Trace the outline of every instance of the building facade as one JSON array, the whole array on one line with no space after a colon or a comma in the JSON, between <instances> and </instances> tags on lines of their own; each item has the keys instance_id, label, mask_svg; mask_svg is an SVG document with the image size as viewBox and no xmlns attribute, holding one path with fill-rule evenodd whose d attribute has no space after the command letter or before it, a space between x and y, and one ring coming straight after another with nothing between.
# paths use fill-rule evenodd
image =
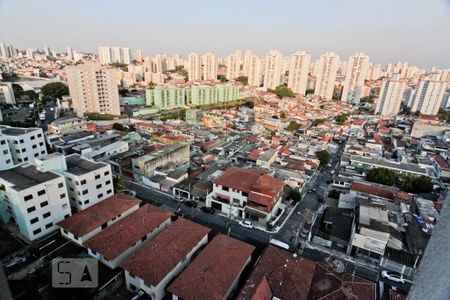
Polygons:
<instances>
[{"instance_id":1,"label":"building facade","mask_svg":"<svg viewBox=\"0 0 450 300\"><path fill-rule=\"evenodd\" d=\"M384 79L381 88L376 104L375 113L379 113L383 116L394 116L399 113L401 104L404 98L404 95L407 85L405 80L401 80L398 75L390 79Z\"/></svg>"},{"instance_id":2,"label":"building facade","mask_svg":"<svg viewBox=\"0 0 450 300\"><path fill-rule=\"evenodd\" d=\"M34 162L34 159L40 156L47 154L47 149L45 144L43 132L41 128L30 128L8 127L0 127L0 136L3 136L8 142L9 147L11 156L15 165L24 162Z\"/></svg>"},{"instance_id":3,"label":"building facade","mask_svg":"<svg viewBox=\"0 0 450 300\"><path fill-rule=\"evenodd\" d=\"M80 118L86 113L95 113L116 115L120 115L120 103L117 82L117 73L115 69L102 67L99 63L86 63L82 65L70 66L66 67L70 94L73 104L74 111Z\"/></svg>"},{"instance_id":4,"label":"building facade","mask_svg":"<svg viewBox=\"0 0 450 300\"><path fill-rule=\"evenodd\" d=\"M332 100L333 96L334 87L336 80L338 68L339 68L340 60L339 56L332 52L328 52L322 55L317 63L316 81L314 95L318 96L323 99Z\"/></svg>"},{"instance_id":5,"label":"building facade","mask_svg":"<svg viewBox=\"0 0 450 300\"><path fill-rule=\"evenodd\" d=\"M267 89L274 89L281 84L282 66L283 56L279 51L275 50L270 50L267 54L265 58L265 62L264 81L263 87Z\"/></svg>"},{"instance_id":6,"label":"building facade","mask_svg":"<svg viewBox=\"0 0 450 300\"><path fill-rule=\"evenodd\" d=\"M366 54L362 53L356 53L350 57L347 66L346 76L345 78L341 100L342 101L354 104L359 104L362 94L365 80L369 65L369 58Z\"/></svg>"},{"instance_id":7,"label":"building facade","mask_svg":"<svg viewBox=\"0 0 450 300\"><path fill-rule=\"evenodd\" d=\"M295 93L299 94L304 95L306 94L306 90L308 78L308 73L311 57L309 53L304 51L300 51L293 54L290 60L289 73L288 87Z\"/></svg>"}]
</instances>

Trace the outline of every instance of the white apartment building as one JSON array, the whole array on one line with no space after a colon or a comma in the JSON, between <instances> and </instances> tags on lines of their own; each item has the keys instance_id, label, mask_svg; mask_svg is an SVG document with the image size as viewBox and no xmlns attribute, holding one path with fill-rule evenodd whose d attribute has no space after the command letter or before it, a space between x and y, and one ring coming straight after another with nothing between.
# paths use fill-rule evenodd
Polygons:
<instances>
[{"instance_id":1,"label":"white apartment building","mask_svg":"<svg viewBox=\"0 0 450 300\"><path fill-rule=\"evenodd\" d=\"M244 51L243 60L243 75L245 76L249 76L250 71L251 67L251 61L254 55L255 54L251 51L253 50L246 50Z\"/></svg>"},{"instance_id":2,"label":"white apartment building","mask_svg":"<svg viewBox=\"0 0 450 300\"><path fill-rule=\"evenodd\" d=\"M143 54L141 49L136 49L135 52L135 58L136 62L141 63L143 62Z\"/></svg>"},{"instance_id":3,"label":"white apartment building","mask_svg":"<svg viewBox=\"0 0 450 300\"><path fill-rule=\"evenodd\" d=\"M212 53L207 53L202 56L203 66L203 80L217 80L217 75L218 67L217 56Z\"/></svg>"},{"instance_id":4,"label":"white apartment building","mask_svg":"<svg viewBox=\"0 0 450 300\"><path fill-rule=\"evenodd\" d=\"M311 59L311 55L305 51L300 51L293 54L290 60L289 73L288 87L295 93L299 94L304 95L306 94L306 90L308 78L308 72Z\"/></svg>"},{"instance_id":5,"label":"white apartment building","mask_svg":"<svg viewBox=\"0 0 450 300\"><path fill-rule=\"evenodd\" d=\"M45 235L57 229L56 223L71 215L70 207L65 183L64 176L51 172L38 170L36 166L28 163L25 163L8 170L0 171L0 215L3 222L17 225L20 232L26 239L32 241Z\"/></svg>"},{"instance_id":6,"label":"white apartment building","mask_svg":"<svg viewBox=\"0 0 450 300\"><path fill-rule=\"evenodd\" d=\"M362 53L356 53L350 57L347 65L347 69L341 100L342 101L355 104L359 104L362 94L364 86L364 80L365 80L369 65L369 58L366 54Z\"/></svg>"},{"instance_id":7,"label":"white apartment building","mask_svg":"<svg viewBox=\"0 0 450 300\"><path fill-rule=\"evenodd\" d=\"M129 64L131 63L132 57L131 51L130 48L124 48L122 49L123 59L123 63L128 65Z\"/></svg>"},{"instance_id":8,"label":"white apartment building","mask_svg":"<svg viewBox=\"0 0 450 300\"><path fill-rule=\"evenodd\" d=\"M376 104L375 113L379 113L383 116L394 116L399 113L401 104L404 98L404 94L407 86L406 81L400 78L399 74L395 74L393 78L389 79L384 79L382 85Z\"/></svg>"},{"instance_id":9,"label":"white apartment building","mask_svg":"<svg viewBox=\"0 0 450 300\"><path fill-rule=\"evenodd\" d=\"M112 56L111 49L108 47L98 47L99 59L100 63L103 64L110 64L114 61L112 61Z\"/></svg>"},{"instance_id":10,"label":"white apartment building","mask_svg":"<svg viewBox=\"0 0 450 300\"><path fill-rule=\"evenodd\" d=\"M249 86L258 87L261 85L262 81L262 62L260 58L256 55L252 55L249 60L248 65L249 63L248 70L248 84Z\"/></svg>"},{"instance_id":11,"label":"white apartment building","mask_svg":"<svg viewBox=\"0 0 450 300\"><path fill-rule=\"evenodd\" d=\"M188 75L188 80L191 81L200 81L201 79L201 70L202 72L201 65L201 58L199 54L197 53L190 53L188 56L188 69L187 67Z\"/></svg>"},{"instance_id":12,"label":"white apartment building","mask_svg":"<svg viewBox=\"0 0 450 300\"><path fill-rule=\"evenodd\" d=\"M14 163L11 154L9 146L8 141L4 135L0 134L0 170L3 170L8 169L14 166Z\"/></svg>"},{"instance_id":13,"label":"white apartment building","mask_svg":"<svg viewBox=\"0 0 450 300\"><path fill-rule=\"evenodd\" d=\"M442 102L443 102L447 87L448 83L444 81L441 81L441 74L433 74L430 76L422 79L419 83L416 90L415 96L411 110L414 112L418 111L422 114L427 115L437 115Z\"/></svg>"},{"instance_id":14,"label":"white apartment building","mask_svg":"<svg viewBox=\"0 0 450 300\"><path fill-rule=\"evenodd\" d=\"M72 154L65 158L67 168L63 173L65 177L70 201L70 204L75 211L81 211L113 195L114 193L112 174L110 165L106 163L91 161L77 154Z\"/></svg>"},{"instance_id":15,"label":"white apartment building","mask_svg":"<svg viewBox=\"0 0 450 300\"><path fill-rule=\"evenodd\" d=\"M240 76L241 58L241 50L237 50L228 57L226 61L227 71L226 75L227 79L231 80L235 79Z\"/></svg>"},{"instance_id":16,"label":"white apartment building","mask_svg":"<svg viewBox=\"0 0 450 300\"><path fill-rule=\"evenodd\" d=\"M327 52L321 56L317 63L316 70L316 74L315 95L327 100L332 100L335 82L336 82L337 73L340 63L340 59L338 55L332 52Z\"/></svg>"},{"instance_id":17,"label":"white apartment building","mask_svg":"<svg viewBox=\"0 0 450 300\"><path fill-rule=\"evenodd\" d=\"M36 159L37 168L43 171L51 171L63 175L65 178L70 204L74 212L81 211L113 195L114 194L113 183L110 165L105 163L92 161L78 154L74 154L66 156L60 153L53 153Z\"/></svg>"},{"instance_id":18,"label":"white apartment building","mask_svg":"<svg viewBox=\"0 0 450 300\"><path fill-rule=\"evenodd\" d=\"M47 151L44 139L43 132L41 128L24 128L14 127L0 126L0 135L4 136L8 142L9 147L11 156L15 165L24 162L34 162L34 159L42 155L46 155Z\"/></svg>"},{"instance_id":19,"label":"white apartment building","mask_svg":"<svg viewBox=\"0 0 450 300\"><path fill-rule=\"evenodd\" d=\"M279 51L275 50L270 50L267 54L265 59L265 63L264 80L263 87L267 89L274 89L281 84L282 67L283 57Z\"/></svg>"},{"instance_id":20,"label":"white apartment building","mask_svg":"<svg viewBox=\"0 0 450 300\"><path fill-rule=\"evenodd\" d=\"M96 113L116 115L120 115L120 105L117 81L117 74L115 69L103 67L98 63L91 62L80 65L66 67L70 94L73 102L73 107L78 116L81 117L86 113Z\"/></svg>"}]
</instances>

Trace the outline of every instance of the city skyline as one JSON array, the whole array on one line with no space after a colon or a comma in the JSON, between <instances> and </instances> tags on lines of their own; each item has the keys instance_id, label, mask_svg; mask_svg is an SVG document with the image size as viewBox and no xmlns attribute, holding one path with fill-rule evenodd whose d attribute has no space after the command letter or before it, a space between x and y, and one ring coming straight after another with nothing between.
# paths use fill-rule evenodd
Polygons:
<instances>
[{"instance_id":1,"label":"city skyline","mask_svg":"<svg viewBox=\"0 0 450 300\"><path fill-rule=\"evenodd\" d=\"M142 49L145 57L165 52L170 54L181 53L185 58L189 52L212 53L222 57L228 55L237 49L250 49L260 56L275 48L287 56L299 51L308 51L314 59L331 50L345 60L356 52L365 52L375 62L383 64L405 61L423 68L448 68L448 53L450 49L450 41L445 37L450 27L450 1L435 1L431 4L418 1L396 1L395 5L382 0L359 11L353 6L354 0L336 4L330 3L325 7L324 3L298 3L291 1L281 1L275 11L270 4L251 1L238 5L233 1L222 4L214 4L213 13L209 13L213 5L206 2L198 3L203 8L198 11L181 2L169 6L165 3L149 3L134 2L136 8L125 14L112 8L106 15L99 4L79 5L67 13L63 11L50 17L46 17L51 9L53 1L28 2L0 1L0 35L3 41L22 49L48 46L53 49L62 50L69 46L77 50L95 53L98 46L107 45ZM9 11L22 11L19 16L6 13ZM31 17L37 12L42 16L38 19ZM83 19L71 17L77 15L84 15ZM37 26L29 27L29 19ZM151 14L155 10L167 13ZM90 33L86 35L86 30L93 28ZM321 12L321 18L314 18Z\"/></svg>"}]
</instances>

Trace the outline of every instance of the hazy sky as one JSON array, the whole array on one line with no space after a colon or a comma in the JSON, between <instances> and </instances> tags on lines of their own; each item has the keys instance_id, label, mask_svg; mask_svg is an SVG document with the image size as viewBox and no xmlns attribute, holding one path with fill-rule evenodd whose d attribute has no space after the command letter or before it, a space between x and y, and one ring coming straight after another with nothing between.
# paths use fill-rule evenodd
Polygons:
<instances>
[{"instance_id":1,"label":"hazy sky","mask_svg":"<svg viewBox=\"0 0 450 300\"><path fill-rule=\"evenodd\" d=\"M433 66L450 69L450 0L262 0L162 0L156 1L120 0L0 0L0 41L12 44L18 48L42 48L47 45L54 49L63 50L68 46L81 51L96 51L98 45L129 47L133 49L141 48L146 56L164 52L171 54L180 53L184 55L191 51L203 52L211 51L223 56L236 49L252 49L260 55L271 49L277 49L287 55L299 50L307 50L316 58L325 51L334 51L344 59L356 51L366 52L374 62L381 63L404 61L426 68Z\"/></svg>"}]
</instances>

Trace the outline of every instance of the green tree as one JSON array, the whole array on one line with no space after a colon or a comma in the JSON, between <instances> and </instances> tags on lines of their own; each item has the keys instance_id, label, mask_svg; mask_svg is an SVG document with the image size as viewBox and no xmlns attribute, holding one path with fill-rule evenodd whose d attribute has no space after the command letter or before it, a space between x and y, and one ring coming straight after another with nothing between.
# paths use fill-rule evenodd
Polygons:
<instances>
[{"instance_id":1,"label":"green tree","mask_svg":"<svg viewBox=\"0 0 450 300\"><path fill-rule=\"evenodd\" d=\"M114 123L112 126L112 129L119 131L126 131L126 130L122 124L118 123Z\"/></svg>"},{"instance_id":2,"label":"green tree","mask_svg":"<svg viewBox=\"0 0 450 300\"><path fill-rule=\"evenodd\" d=\"M117 177L113 179L114 191L117 192L123 191L127 190L127 182L121 177Z\"/></svg>"},{"instance_id":3,"label":"green tree","mask_svg":"<svg viewBox=\"0 0 450 300\"><path fill-rule=\"evenodd\" d=\"M390 185L390 186L394 185L396 179L396 175L394 171L388 169L382 168L373 168L367 173L366 180L369 181L386 185Z\"/></svg>"},{"instance_id":4,"label":"green tree","mask_svg":"<svg viewBox=\"0 0 450 300\"><path fill-rule=\"evenodd\" d=\"M290 198L293 202L293 203L297 203L297 202L301 201L301 194L298 190L294 189L292 189L289 196Z\"/></svg>"},{"instance_id":5,"label":"green tree","mask_svg":"<svg viewBox=\"0 0 450 300\"><path fill-rule=\"evenodd\" d=\"M64 83L60 82L53 82L47 84L42 87L41 92L43 96L43 98L54 101L58 98L62 98L62 96L67 95L69 95L69 90L67 86Z\"/></svg>"},{"instance_id":6,"label":"green tree","mask_svg":"<svg viewBox=\"0 0 450 300\"><path fill-rule=\"evenodd\" d=\"M289 88L284 85L277 86L275 90L269 90L271 89L267 90L274 93L281 99L285 97L294 98L295 98L295 95L293 91Z\"/></svg>"},{"instance_id":7,"label":"green tree","mask_svg":"<svg viewBox=\"0 0 450 300\"><path fill-rule=\"evenodd\" d=\"M442 108L440 109L439 110L438 115L439 119L443 121L450 122L450 111Z\"/></svg>"},{"instance_id":8,"label":"green tree","mask_svg":"<svg viewBox=\"0 0 450 300\"><path fill-rule=\"evenodd\" d=\"M407 192L420 194L423 193L428 193L432 191L433 189L433 184L431 178L424 176L420 176L412 174L406 174L402 176L400 183L400 187L403 191Z\"/></svg>"},{"instance_id":9,"label":"green tree","mask_svg":"<svg viewBox=\"0 0 450 300\"><path fill-rule=\"evenodd\" d=\"M244 85L248 85L248 77L246 76L238 76L240 77L236 78L236 81L240 82Z\"/></svg>"},{"instance_id":10,"label":"green tree","mask_svg":"<svg viewBox=\"0 0 450 300\"><path fill-rule=\"evenodd\" d=\"M325 122L325 119L316 119L312 121L312 126L315 127L319 125L320 124L321 124Z\"/></svg>"},{"instance_id":11,"label":"green tree","mask_svg":"<svg viewBox=\"0 0 450 300\"><path fill-rule=\"evenodd\" d=\"M286 129L287 130L291 132L294 132L298 130L301 126L300 124L295 121L290 121L290 122Z\"/></svg>"},{"instance_id":12,"label":"green tree","mask_svg":"<svg viewBox=\"0 0 450 300\"><path fill-rule=\"evenodd\" d=\"M337 123L341 125L347 120L348 116L347 114L342 114L335 117L336 124Z\"/></svg>"},{"instance_id":13,"label":"green tree","mask_svg":"<svg viewBox=\"0 0 450 300\"><path fill-rule=\"evenodd\" d=\"M320 166L324 166L328 164L330 161L330 153L326 150L323 150L315 152L315 154L320 162Z\"/></svg>"}]
</instances>

